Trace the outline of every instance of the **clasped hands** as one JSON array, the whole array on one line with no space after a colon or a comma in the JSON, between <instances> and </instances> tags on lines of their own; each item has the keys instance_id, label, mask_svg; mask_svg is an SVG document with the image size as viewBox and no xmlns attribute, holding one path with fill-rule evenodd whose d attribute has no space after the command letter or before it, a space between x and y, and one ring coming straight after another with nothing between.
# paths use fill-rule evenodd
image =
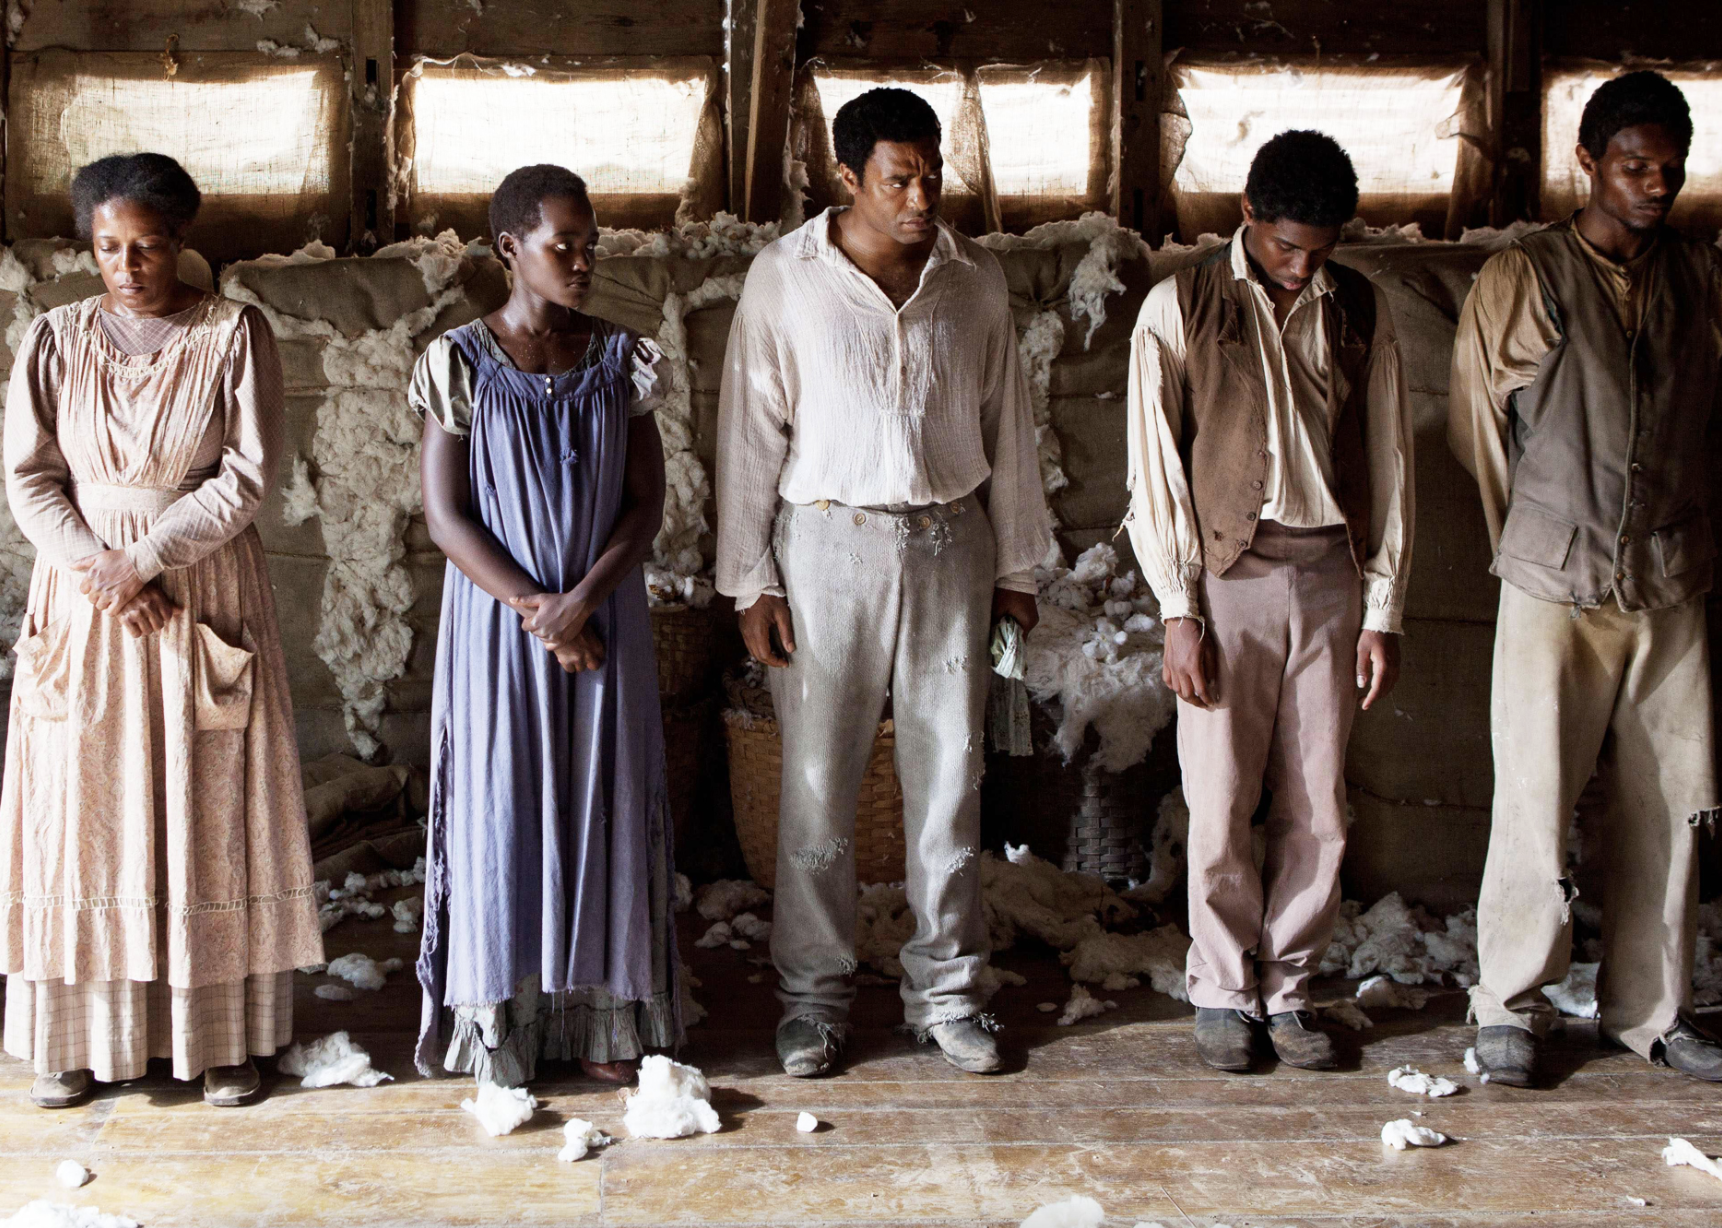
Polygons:
<instances>
[{"instance_id":1,"label":"clasped hands","mask_svg":"<svg viewBox=\"0 0 1722 1228\"><path fill-rule=\"evenodd\" d=\"M111 549L71 562L70 568L81 576L79 591L97 608L118 619L127 632L138 639L161 631L178 608L155 581L145 582L139 576L131 559L123 550Z\"/></svg>"},{"instance_id":2,"label":"clasped hands","mask_svg":"<svg viewBox=\"0 0 1722 1228\"><path fill-rule=\"evenodd\" d=\"M592 608L572 593L540 593L506 599L507 604L521 616L523 629L540 640L565 671L571 673L600 668L604 664L605 648L588 624Z\"/></svg>"}]
</instances>

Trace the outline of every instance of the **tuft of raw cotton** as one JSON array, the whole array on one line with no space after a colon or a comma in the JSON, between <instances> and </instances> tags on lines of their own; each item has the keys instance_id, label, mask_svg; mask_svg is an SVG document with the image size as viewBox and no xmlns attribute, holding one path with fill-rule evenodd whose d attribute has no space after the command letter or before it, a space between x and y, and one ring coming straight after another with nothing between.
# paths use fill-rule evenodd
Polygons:
<instances>
[{"instance_id":1,"label":"tuft of raw cotton","mask_svg":"<svg viewBox=\"0 0 1722 1228\"><path fill-rule=\"evenodd\" d=\"M1387 1075L1390 1086L1405 1092L1435 1098L1454 1095L1460 1088L1448 1078L1429 1075L1412 1066L1402 1066L1394 1069Z\"/></svg>"},{"instance_id":2,"label":"tuft of raw cotton","mask_svg":"<svg viewBox=\"0 0 1722 1228\"><path fill-rule=\"evenodd\" d=\"M593 1151L607 1145L613 1140L589 1121L573 1117L564 1126L565 1145L558 1153L557 1159L562 1162L577 1162Z\"/></svg>"},{"instance_id":3,"label":"tuft of raw cotton","mask_svg":"<svg viewBox=\"0 0 1722 1228\"><path fill-rule=\"evenodd\" d=\"M300 1077L302 1087L310 1089L345 1084L361 1087L371 1087L393 1077L372 1068L369 1055L365 1050L353 1043L346 1031L342 1030L313 1042L296 1042L279 1058L278 1067L281 1073Z\"/></svg>"},{"instance_id":4,"label":"tuft of raw cotton","mask_svg":"<svg viewBox=\"0 0 1722 1228\"><path fill-rule=\"evenodd\" d=\"M1159 804L1156 821L1150 840L1150 877L1145 881L1123 892L1123 898L1153 905L1161 904L1181 882L1187 865L1186 847L1190 815L1181 787L1165 795Z\"/></svg>"},{"instance_id":5,"label":"tuft of raw cotton","mask_svg":"<svg viewBox=\"0 0 1722 1228\"><path fill-rule=\"evenodd\" d=\"M1401 1152L1410 1147L1437 1147L1449 1141L1447 1136L1430 1128L1418 1125L1406 1118L1387 1122L1382 1128L1381 1137L1383 1144Z\"/></svg>"},{"instance_id":6,"label":"tuft of raw cotton","mask_svg":"<svg viewBox=\"0 0 1722 1228\"><path fill-rule=\"evenodd\" d=\"M989 963L982 971L978 979L978 986L982 994L989 999L1006 985L1020 987L1027 984L1027 978L1013 971L996 967Z\"/></svg>"},{"instance_id":7,"label":"tuft of raw cotton","mask_svg":"<svg viewBox=\"0 0 1722 1228\"><path fill-rule=\"evenodd\" d=\"M1034 854L1025 846L1007 845L1005 860L984 851L979 859L983 907L992 951L1010 949L1021 936L1033 937L1061 951L1068 951L1107 925L1134 920L1138 912L1098 876L1062 870ZM906 931L914 932L912 917Z\"/></svg>"},{"instance_id":8,"label":"tuft of raw cotton","mask_svg":"<svg viewBox=\"0 0 1722 1228\"><path fill-rule=\"evenodd\" d=\"M1668 1166L1690 1166L1715 1178L1722 1179L1722 1164L1699 1149L1686 1139L1679 1137L1670 1137L1668 1144L1662 1151L1662 1157Z\"/></svg>"},{"instance_id":9,"label":"tuft of raw cotton","mask_svg":"<svg viewBox=\"0 0 1722 1228\"><path fill-rule=\"evenodd\" d=\"M393 928L396 933L413 933L421 928L424 908L424 902L422 896L415 896L395 901L391 907L394 923Z\"/></svg>"},{"instance_id":10,"label":"tuft of raw cotton","mask_svg":"<svg viewBox=\"0 0 1722 1228\"><path fill-rule=\"evenodd\" d=\"M683 1137L698 1133L716 1133L720 1127L719 1117L710 1104L710 1085L698 1069L655 1054L644 1057L640 1062L638 1087L628 1094L622 1125L632 1137L666 1139Z\"/></svg>"},{"instance_id":11,"label":"tuft of raw cotton","mask_svg":"<svg viewBox=\"0 0 1722 1228\"><path fill-rule=\"evenodd\" d=\"M1363 978L1382 972L1401 984L1437 983L1448 977L1458 986L1473 986L1477 980L1476 915L1472 907L1439 922L1420 907L1411 909L1395 891L1365 910L1357 901L1344 901L1318 974Z\"/></svg>"},{"instance_id":12,"label":"tuft of raw cotton","mask_svg":"<svg viewBox=\"0 0 1722 1228\"><path fill-rule=\"evenodd\" d=\"M710 922L728 922L741 913L770 901L770 894L749 880L718 880L699 889L694 896L694 907L700 916Z\"/></svg>"},{"instance_id":13,"label":"tuft of raw cotton","mask_svg":"<svg viewBox=\"0 0 1722 1228\"><path fill-rule=\"evenodd\" d=\"M1529 234L1546 228L1547 223L1533 222L1521 220L1514 222L1503 228L1488 227L1466 228L1462 229L1459 242L1463 244L1482 247L1491 251L1503 249Z\"/></svg>"},{"instance_id":14,"label":"tuft of raw cotton","mask_svg":"<svg viewBox=\"0 0 1722 1228\"><path fill-rule=\"evenodd\" d=\"M1029 1215L1022 1223L1020 1228L1099 1228L1104 1219L1104 1211L1098 1202L1089 1197L1078 1195L1058 1202L1042 1206Z\"/></svg>"},{"instance_id":15,"label":"tuft of raw cotton","mask_svg":"<svg viewBox=\"0 0 1722 1228\"><path fill-rule=\"evenodd\" d=\"M1120 226L1111 215L1093 210L1076 219L1051 222L1034 227L1021 236L993 233L978 237L977 242L995 251L1035 248L1046 249L1086 242L1089 248L1073 271L1067 292L1071 317L1089 322L1083 348L1088 348L1095 333L1107 321L1106 296L1123 292L1125 287L1117 271L1125 260L1148 258L1148 246L1137 232Z\"/></svg>"},{"instance_id":16,"label":"tuft of raw cotton","mask_svg":"<svg viewBox=\"0 0 1722 1228\"><path fill-rule=\"evenodd\" d=\"M57 1182L67 1189L79 1189L93 1179L93 1173L80 1163L70 1159L61 1161L56 1167L54 1175Z\"/></svg>"},{"instance_id":17,"label":"tuft of raw cotton","mask_svg":"<svg viewBox=\"0 0 1722 1228\"><path fill-rule=\"evenodd\" d=\"M729 924L734 936L753 941L764 941L770 938L772 930L772 923L761 919L750 912L745 912L735 916Z\"/></svg>"},{"instance_id":18,"label":"tuft of raw cotton","mask_svg":"<svg viewBox=\"0 0 1722 1228\"><path fill-rule=\"evenodd\" d=\"M1597 999L1597 979L1600 963L1572 963L1566 977L1557 984L1545 987L1544 992L1548 1000L1561 1014L1579 1018L1598 1018L1599 1006Z\"/></svg>"},{"instance_id":19,"label":"tuft of raw cotton","mask_svg":"<svg viewBox=\"0 0 1722 1228\"><path fill-rule=\"evenodd\" d=\"M1373 1021L1354 1000L1344 999L1322 1007L1319 1013L1325 1018L1354 1030L1359 1031L1373 1027Z\"/></svg>"},{"instance_id":20,"label":"tuft of raw cotton","mask_svg":"<svg viewBox=\"0 0 1722 1228\"><path fill-rule=\"evenodd\" d=\"M692 909L693 897L693 890L691 881L686 874L677 871L675 875L673 908L676 913L684 913Z\"/></svg>"},{"instance_id":21,"label":"tuft of raw cotton","mask_svg":"<svg viewBox=\"0 0 1722 1228\"><path fill-rule=\"evenodd\" d=\"M1467 1072L1473 1075L1483 1074L1474 1046L1466 1049L1463 1060Z\"/></svg>"},{"instance_id":22,"label":"tuft of raw cotton","mask_svg":"<svg viewBox=\"0 0 1722 1228\"><path fill-rule=\"evenodd\" d=\"M797 1131L801 1133L811 1133L816 1131L820 1123L816 1116L804 1111L798 1113L795 1125Z\"/></svg>"},{"instance_id":23,"label":"tuft of raw cotton","mask_svg":"<svg viewBox=\"0 0 1722 1228\"><path fill-rule=\"evenodd\" d=\"M1191 940L1171 923L1144 933L1128 935L1107 931L1093 932L1083 938L1069 951L1061 953L1060 959L1068 968L1073 981L1081 983L1100 983L1109 988L1127 988L1112 978L1146 976L1155 990L1181 1001L1188 1001L1185 965Z\"/></svg>"},{"instance_id":24,"label":"tuft of raw cotton","mask_svg":"<svg viewBox=\"0 0 1722 1228\"><path fill-rule=\"evenodd\" d=\"M1118 1008L1116 1001L1095 999L1084 986L1076 983L1059 1019L1055 1021L1057 1026L1070 1026L1084 1019L1100 1016L1107 1012Z\"/></svg>"},{"instance_id":25,"label":"tuft of raw cotton","mask_svg":"<svg viewBox=\"0 0 1722 1228\"><path fill-rule=\"evenodd\" d=\"M491 1138L508 1134L529 1120L539 1105L537 1099L524 1088L507 1088L488 1083L480 1083L473 1098L461 1100L460 1107L472 1115Z\"/></svg>"},{"instance_id":26,"label":"tuft of raw cotton","mask_svg":"<svg viewBox=\"0 0 1722 1228\"><path fill-rule=\"evenodd\" d=\"M1428 991L1401 985L1386 975L1377 974L1364 980L1356 990L1356 1000L1361 1007L1372 1009L1399 1009L1422 1010L1430 996Z\"/></svg>"},{"instance_id":27,"label":"tuft of raw cotton","mask_svg":"<svg viewBox=\"0 0 1722 1228\"><path fill-rule=\"evenodd\" d=\"M331 960L326 969L328 975L348 982L358 989L375 991L384 988L387 975L401 970L404 965L400 958L390 958L380 963L366 954L354 952Z\"/></svg>"},{"instance_id":28,"label":"tuft of raw cotton","mask_svg":"<svg viewBox=\"0 0 1722 1228\"><path fill-rule=\"evenodd\" d=\"M712 924L705 934L695 941L695 946L702 949L715 949L729 944L734 936L731 927L727 922L719 921Z\"/></svg>"},{"instance_id":29,"label":"tuft of raw cotton","mask_svg":"<svg viewBox=\"0 0 1722 1228\"><path fill-rule=\"evenodd\" d=\"M26 1204L10 1217L0 1220L0 1228L140 1228L137 1221L122 1216L102 1213L95 1207L73 1206L36 1200Z\"/></svg>"},{"instance_id":30,"label":"tuft of raw cotton","mask_svg":"<svg viewBox=\"0 0 1722 1228\"><path fill-rule=\"evenodd\" d=\"M356 991L349 986L325 983L315 987L314 994L320 999L334 1001L353 1001L357 996Z\"/></svg>"}]
</instances>

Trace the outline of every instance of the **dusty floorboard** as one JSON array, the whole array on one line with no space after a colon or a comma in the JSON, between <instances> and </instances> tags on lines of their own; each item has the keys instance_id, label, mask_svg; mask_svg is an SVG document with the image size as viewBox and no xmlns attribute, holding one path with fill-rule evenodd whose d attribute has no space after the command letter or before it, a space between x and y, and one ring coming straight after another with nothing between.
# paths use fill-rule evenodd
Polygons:
<instances>
[{"instance_id":1,"label":"dusty floorboard","mask_svg":"<svg viewBox=\"0 0 1722 1228\"><path fill-rule=\"evenodd\" d=\"M1590 1228L1623 1223L1697 1228L1722 1222L1722 1183L1691 1170L1665 1168L1658 1153L1670 1133L1722 1152L1722 1091L1596 1046L1593 1028L1576 1024L1560 1044L1558 1085L1535 1093L1478 1084L1464 1073L1463 994L1441 994L1424 1013L1377 1011L1374 1030L1345 1036L1352 1058L1343 1071L1318 1076L1263 1061L1251 1076L1219 1076L1196 1063L1185 1008L1145 989L1113 995L1121 1010L1073 1028L1055 1028L1035 1004L1067 996L1069 986L1051 953L1024 949L999 960L1030 978L995 1001L1012 1061L1008 1073L988 1080L962 1075L894 1029L901 1009L893 986L862 987L850 1070L836 1079L802 1083L780 1075L770 1049L776 1002L752 952L698 950L683 936L712 1018L693 1030L686 1057L710 1076L726 1129L716 1135L672 1142L626 1141L574 1166L555 1161L564 1119L580 1115L619 1135L621 1110L615 1094L558 1065L535 1090L547 1106L517 1133L492 1141L459 1106L469 1080L416 1078L409 1057L419 1004L409 965L417 938L393 934L389 922L348 921L328 934L328 954L403 955L410 970L350 1004L315 998L317 978L301 976L296 1006L301 1037L347 1028L398 1081L372 1089L300 1090L295 1079L271 1079L268 1099L243 1110L214 1110L160 1070L71 1111L47 1114L28 1105L26 1067L0 1056L0 1216L37 1196L125 1213L152 1228L248 1228L267 1225L927 1225L1015 1227L1036 1206L1081 1192L1100 1200L1111 1224L1461 1228ZM1456 1140L1442 1149L1391 1153L1378 1141L1381 1124L1413 1113ZM1429 1102L1389 1088L1385 1072L1406 1062L1465 1084L1461 1095ZM63 1158L77 1159L98 1174L82 1191L61 1190L51 1172ZM812 1136L793 1130L802 1109L827 1123Z\"/></svg>"}]
</instances>

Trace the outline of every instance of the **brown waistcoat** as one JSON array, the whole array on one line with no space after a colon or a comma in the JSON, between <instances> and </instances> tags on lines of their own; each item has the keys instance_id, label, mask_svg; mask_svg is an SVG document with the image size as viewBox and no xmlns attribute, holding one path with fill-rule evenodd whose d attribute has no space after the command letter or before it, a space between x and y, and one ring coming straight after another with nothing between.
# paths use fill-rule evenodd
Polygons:
<instances>
[{"instance_id":1,"label":"brown waistcoat","mask_svg":"<svg viewBox=\"0 0 1722 1228\"><path fill-rule=\"evenodd\" d=\"M1181 453L1193 500L1206 570L1217 576L1223 574L1251 544L1264 501L1268 467L1267 390L1254 318L1246 297L1253 292L1248 283L1233 277L1229 243L1196 265L1174 274L1186 341L1186 386ZM1353 558L1361 574L1367 555L1370 497L1365 437L1368 360L1375 336L1376 315L1373 285L1364 274L1330 262L1326 266L1336 285L1322 306L1330 360L1329 399L1334 497L1345 519ZM1335 417L1332 401L1343 395Z\"/></svg>"},{"instance_id":2,"label":"brown waistcoat","mask_svg":"<svg viewBox=\"0 0 1722 1228\"><path fill-rule=\"evenodd\" d=\"M1656 609L1678 604L1711 589L1715 548L1708 511L1712 430L1720 368L1710 280L1716 275L1715 252L1665 229L1651 258L1648 291L1637 336L1626 330L1569 220L1519 240L1538 277L1545 306L1560 335L1532 384L1512 394L1509 417L1510 500L1492 572L1532 597L1589 607L1615 594L1624 610Z\"/></svg>"}]
</instances>

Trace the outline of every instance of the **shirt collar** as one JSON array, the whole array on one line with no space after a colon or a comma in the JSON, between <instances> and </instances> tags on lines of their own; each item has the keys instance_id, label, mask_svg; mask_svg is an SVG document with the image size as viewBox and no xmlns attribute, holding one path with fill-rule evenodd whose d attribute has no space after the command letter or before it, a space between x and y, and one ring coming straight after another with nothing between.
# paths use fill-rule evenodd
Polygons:
<instances>
[{"instance_id":1,"label":"shirt collar","mask_svg":"<svg viewBox=\"0 0 1722 1228\"><path fill-rule=\"evenodd\" d=\"M803 226L796 255L804 259L822 259L841 266L852 266L852 262L831 239L831 224L836 215L844 211L847 206L831 206ZM928 272L944 263L951 262L973 267L974 261L965 250L962 242L950 225L941 219L936 223L937 235L927 266Z\"/></svg>"},{"instance_id":2,"label":"shirt collar","mask_svg":"<svg viewBox=\"0 0 1722 1228\"><path fill-rule=\"evenodd\" d=\"M1234 278L1260 286L1261 282L1250 263L1244 245L1244 237L1247 226L1241 225L1235 233L1230 245L1230 263ZM1336 285L1325 264L1315 272L1310 284L1301 294L1294 304L1294 308L1313 298L1331 293Z\"/></svg>"}]
</instances>

